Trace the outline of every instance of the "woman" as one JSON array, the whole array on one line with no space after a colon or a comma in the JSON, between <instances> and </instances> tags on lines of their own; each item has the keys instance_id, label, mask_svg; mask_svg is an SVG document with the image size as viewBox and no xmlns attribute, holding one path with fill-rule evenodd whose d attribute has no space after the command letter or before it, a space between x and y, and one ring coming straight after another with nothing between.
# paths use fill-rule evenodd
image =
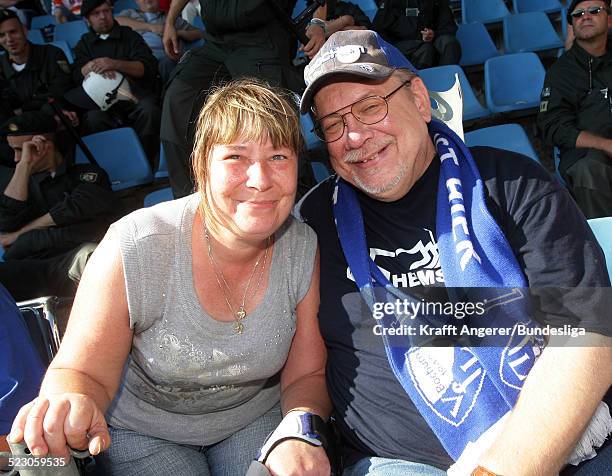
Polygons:
<instances>
[{"instance_id":1,"label":"woman","mask_svg":"<svg viewBox=\"0 0 612 476\"><path fill-rule=\"evenodd\" d=\"M199 117L192 164L199 192L185 198L136 211L114 224L92 257L82 279L60 351L45 376L39 397L21 409L9 438L13 441L24 439L34 454L66 454L67 446L90 449L103 473L122 475L182 474L242 475L268 435L280 422L278 371L284 413L297 408L327 418L330 408L324 381L325 350L315 317L318 307L318 262L314 232L289 216L296 190L298 154L302 141L293 99L253 79L230 83L211 94ZM293 439L276 447L265 462L274 474L283 474L289 464L316 464L318 475L329 471L323 450ZM106 430L105 412L111 434Z\"/></svg>"}]
</instances>

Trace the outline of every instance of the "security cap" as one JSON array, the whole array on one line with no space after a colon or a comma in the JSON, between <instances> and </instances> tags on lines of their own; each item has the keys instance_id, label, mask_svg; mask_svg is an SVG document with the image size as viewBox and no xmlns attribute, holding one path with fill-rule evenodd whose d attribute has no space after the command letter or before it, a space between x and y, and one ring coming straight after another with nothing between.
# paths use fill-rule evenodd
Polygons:
<instances>
[{"instance_id":1,"label":"security cap","mask_svg":"<svg viewBox=\"0 0 612 476\"><path fill-rule=\"evenodd\" d=\"M8 9L1 8L0 11L0 24L4 22L5 21L12 19L16 19L20 21L15 11Z\"/></svg>"},{"instance_id":2,"label":"security cap","mask_svg":"<svg viewBox=\"0 0 612 476\"><path fill-rule=\"evenodd\" d=\"M111 3L107 0L85 0L82 2L81 9L81 15L84 19L85 18L96 8L104 3Z\"/></svg>"},{"instance_id":3,"label":"security cap","mask_svg":"<svg viewBox=\"0 0 612 476\"><path fill-rule=\"evenodd\" d=\"M329 82L334 77L340 75L352 75L368 79L384 79L390 76L396 69L406 69L418 75L418 70L407 60L397 48L383 40L376 32L369 30L349 30L333 33L305 69L304 74L304 79L307 86L301 100L300 111L304 115L311 107L314 95L321 87Z\"/></svg>"},{"instance_id":4,"label":"security cap","mask_svg":"<svg viewBox=\"0 0 612 476\"><path fill-rule=\"evenodd\" d=\"M0 126L0 136L20 136L53 133L57 131L57 124L53 116L39 112L27 112L13 117Z\"/></svg>"}]
</instances>

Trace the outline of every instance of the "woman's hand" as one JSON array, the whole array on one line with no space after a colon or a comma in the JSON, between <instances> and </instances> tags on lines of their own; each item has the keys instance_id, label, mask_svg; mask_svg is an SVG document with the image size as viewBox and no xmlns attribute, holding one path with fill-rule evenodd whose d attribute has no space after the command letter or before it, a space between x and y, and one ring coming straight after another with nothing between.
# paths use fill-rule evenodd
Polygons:
<instances>
[{"instance_id":1,"label":"woman's hand","mask_svg":"<svg viewBox=\"0 0 612 476\"><path fill-rule=\"evenodd\" d=\"M20 443L23 439L33 455L42 456L49 454L61 457L69 457L69 447L82 450L87 448L93 456L110 447L110 437L104 416L92 398L84 394L72 393L64 393L37 397L36 399L22 407L14 420L8 440L11 443Z\"/></svg>"},{"instance_id":2,"label":"woman's hand","mask_svg":"<svg viewBox=\"0 0 612 476\"><path fill-rule=\"evenodd\" d=\"M329 461L325 451L322 447L316 447L299 440L285 440L270 452L265 465L273 476L290 476L294 475L307 476L329 476L331 471Z\"/></svg>"}]
</instances>

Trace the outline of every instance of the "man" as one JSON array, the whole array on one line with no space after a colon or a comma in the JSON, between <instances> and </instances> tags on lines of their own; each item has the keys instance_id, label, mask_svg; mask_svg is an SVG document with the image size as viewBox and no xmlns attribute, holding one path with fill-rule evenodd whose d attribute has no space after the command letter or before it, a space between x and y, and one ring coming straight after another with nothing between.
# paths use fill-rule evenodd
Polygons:
<instances>
[{"instance_id":1,"label":"man","mask_svg":"<svg viewBox=\"0 0 612 476\"><path fill-rule=\"evenodd\" d=\"M160 8L159 0L136 0L139 10L129 9L120 12L116 18L117 22L121 25L129 27L141 34L146 43L151 49L159 64L159 71L163 84L168 80L172 71L178 62L173 59L168 57L164 50L162 39L166 15ZM192 42L201 39L204 33L194 27L181 18L176 18L175 27L179 39L183 42Z\"/></svg>"},{"instance_id":2,"label":"man","mask_svg":"<svg viewBox=\"0 0 612 476\"><path fill-rule=\"evenodd\" d=\"M295 51L295 39L277 15L269 0L215 0L201 3L203 21L206 27L204 47L186 53L175 70L164 97L161 133L161 137L168 164L169 178L174 196L178 198L193 192L193 183L190 170L190 159L195 121L209 89L218 82L243 76L254 76L296 91L303 87L302 81L290 63ZM171 3L164 31L164 47L169 58L179 59L181 50L174 24L188 0L175 0ZM305 34L312 40L304 48L306 55L314 55L325 39L322 26L310 25ZM295 2L283 0L275 3L289 15Z\"/></svg>"},{"instance_id":3,"label":"man","mask_svg":"<svg viewBox=\"0 0 612 476\"><path fill-rule=\"evenodd\" d=\"M47 102L49 98L61 99L65 91L72 86L71 72L65 56L62 50L51 45L37 45L27 41L27 29L19 20L16 14L10 10L0 10L0 45L8 53L0 57L0 74L6 81L6 87L2 89L0 101L0 121L4 122L9 118L24 111L39 111ZM68 113L73 121L77 120L75 112Z\"/></svg>"},{"instance_id":4,"label":"man","mask_svg":"<svg viewBox=\"0 0 612 476\"><path fill-rule=\"evenodd\" d=\"M91 243L101 239L112 221L117 208L117 202L112 192L107 174L100 168L89 164L73 165L71 155L60 149L60 144L66 145L67 140L58 141L56 137L56 124L53 117L38 113L26 113L10 120L2 126L2 132L14 152L15 168L12 178L0 196L0 244L4 249L4 262L0 262L0 281L18 301L49 295L68 296L74 294L87 257L93 250Z\"/></svg>"},{"instance_id":5,"label":"man","mask_svg":"<svg viewBox=\"0 0 612 476\"><path fill-rule=\"evenodd\" d=\"M568 21L572 26L575 37L574 46L561 56L548 72L542 89L538 125L546 140L560 149L560 172L566 181L575 199L588 219L612 215L612 93L612 52L608 37L608 25L610 0L574 1L570 4L568 11Z\"/></svg>"},{"instance_id":6,"label":"man","mask_svg":"<svg viewBox=\"0 0 612 476\"><path fill-rule=\"evenodd\" d=\"M447 0L383 0L374 19L374 30L380 33L386 40L395 46L419 69L428 68L440 65L458 64L461 56L461 47L456 37L457 26L455 22Z\"/></svg>"},{"instance_id":7,"label":"man","mask_svg":"<svg viewBox=\"0 0 612 476\"><path fill-rule=\"evenodd\" d=\"M603 434L612 432L610 412L598 404L612 382L610 338L611 333L602 291L592 289L610 285L600 248L571 198L541 167L521 155L490 148L466 149L457 136L432 119L428 92L414 67L394 48L372 31L349 31L333 34L305 70L306 90L301 101L301 113L313 109L316 131L327 144L330 161L340 180L327 179L306 195L296 207L303 218L318 234L321 266L320 327L328 348L326 376L339 430L345 475L444 474L455 459L459 474L520 476L558 473L597 407L607 423ZM551 344L515 342L516 321L534 327L522 289L535 293L541 327L571 320L576 308L591 347L559 348ZM452 331L498 332L492 340L461 340ZM561 286L564 308L542 290ZM464 318L462 303L485 310ZM478 301L462 298L482 295L495 297ZM449 313L438 310L452 305Z\"/></svg>"},{"instance_id":8,"label":"man","mask_svg":"<svg viewBox=\"0 0 612 476\"><path fill-rule=\"evenodd\" d=\"M111 4L106 0L84 0L81 11L83 16L90 27L91 31L83 36L75 48L74 77L80 84L89 73L96 73L109 77L114 77L116 73L121 73L128 81L132 92L137 98L139 102L120 101L107 111L93 110L87 112L83 119L83 135L119 127L133 127L138 135L147 156L152 161L159 151L159 132L161 112L158 103L157 91L159 83L157 76L157 60L140 35L128 27L121 26L114 21Z\"/></svg>"}]
</instances>

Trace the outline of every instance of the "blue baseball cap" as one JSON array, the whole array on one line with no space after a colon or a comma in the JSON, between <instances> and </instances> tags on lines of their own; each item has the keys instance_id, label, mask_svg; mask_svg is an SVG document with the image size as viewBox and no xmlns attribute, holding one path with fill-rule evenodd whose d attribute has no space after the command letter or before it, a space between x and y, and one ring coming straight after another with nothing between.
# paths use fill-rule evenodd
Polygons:
<instances>
[{"instance_id":1,"label":"blue baseball cap","mask_svg":"<svg viewBox=\"0 0 612 476\"><path fill-rule=\"evenodd\" d=\"M418 75L418 71L398 49L381 38L379 34L370 30L348 30L333 33L304 70L304 79L307 86L303 94L300 105L300 111L303 115L311 108L314 95L322 86L328 83L334 76L343 75L351 75L369 79L386 79L397 69L404 69Z\"/></svg>"}]
</instances>

